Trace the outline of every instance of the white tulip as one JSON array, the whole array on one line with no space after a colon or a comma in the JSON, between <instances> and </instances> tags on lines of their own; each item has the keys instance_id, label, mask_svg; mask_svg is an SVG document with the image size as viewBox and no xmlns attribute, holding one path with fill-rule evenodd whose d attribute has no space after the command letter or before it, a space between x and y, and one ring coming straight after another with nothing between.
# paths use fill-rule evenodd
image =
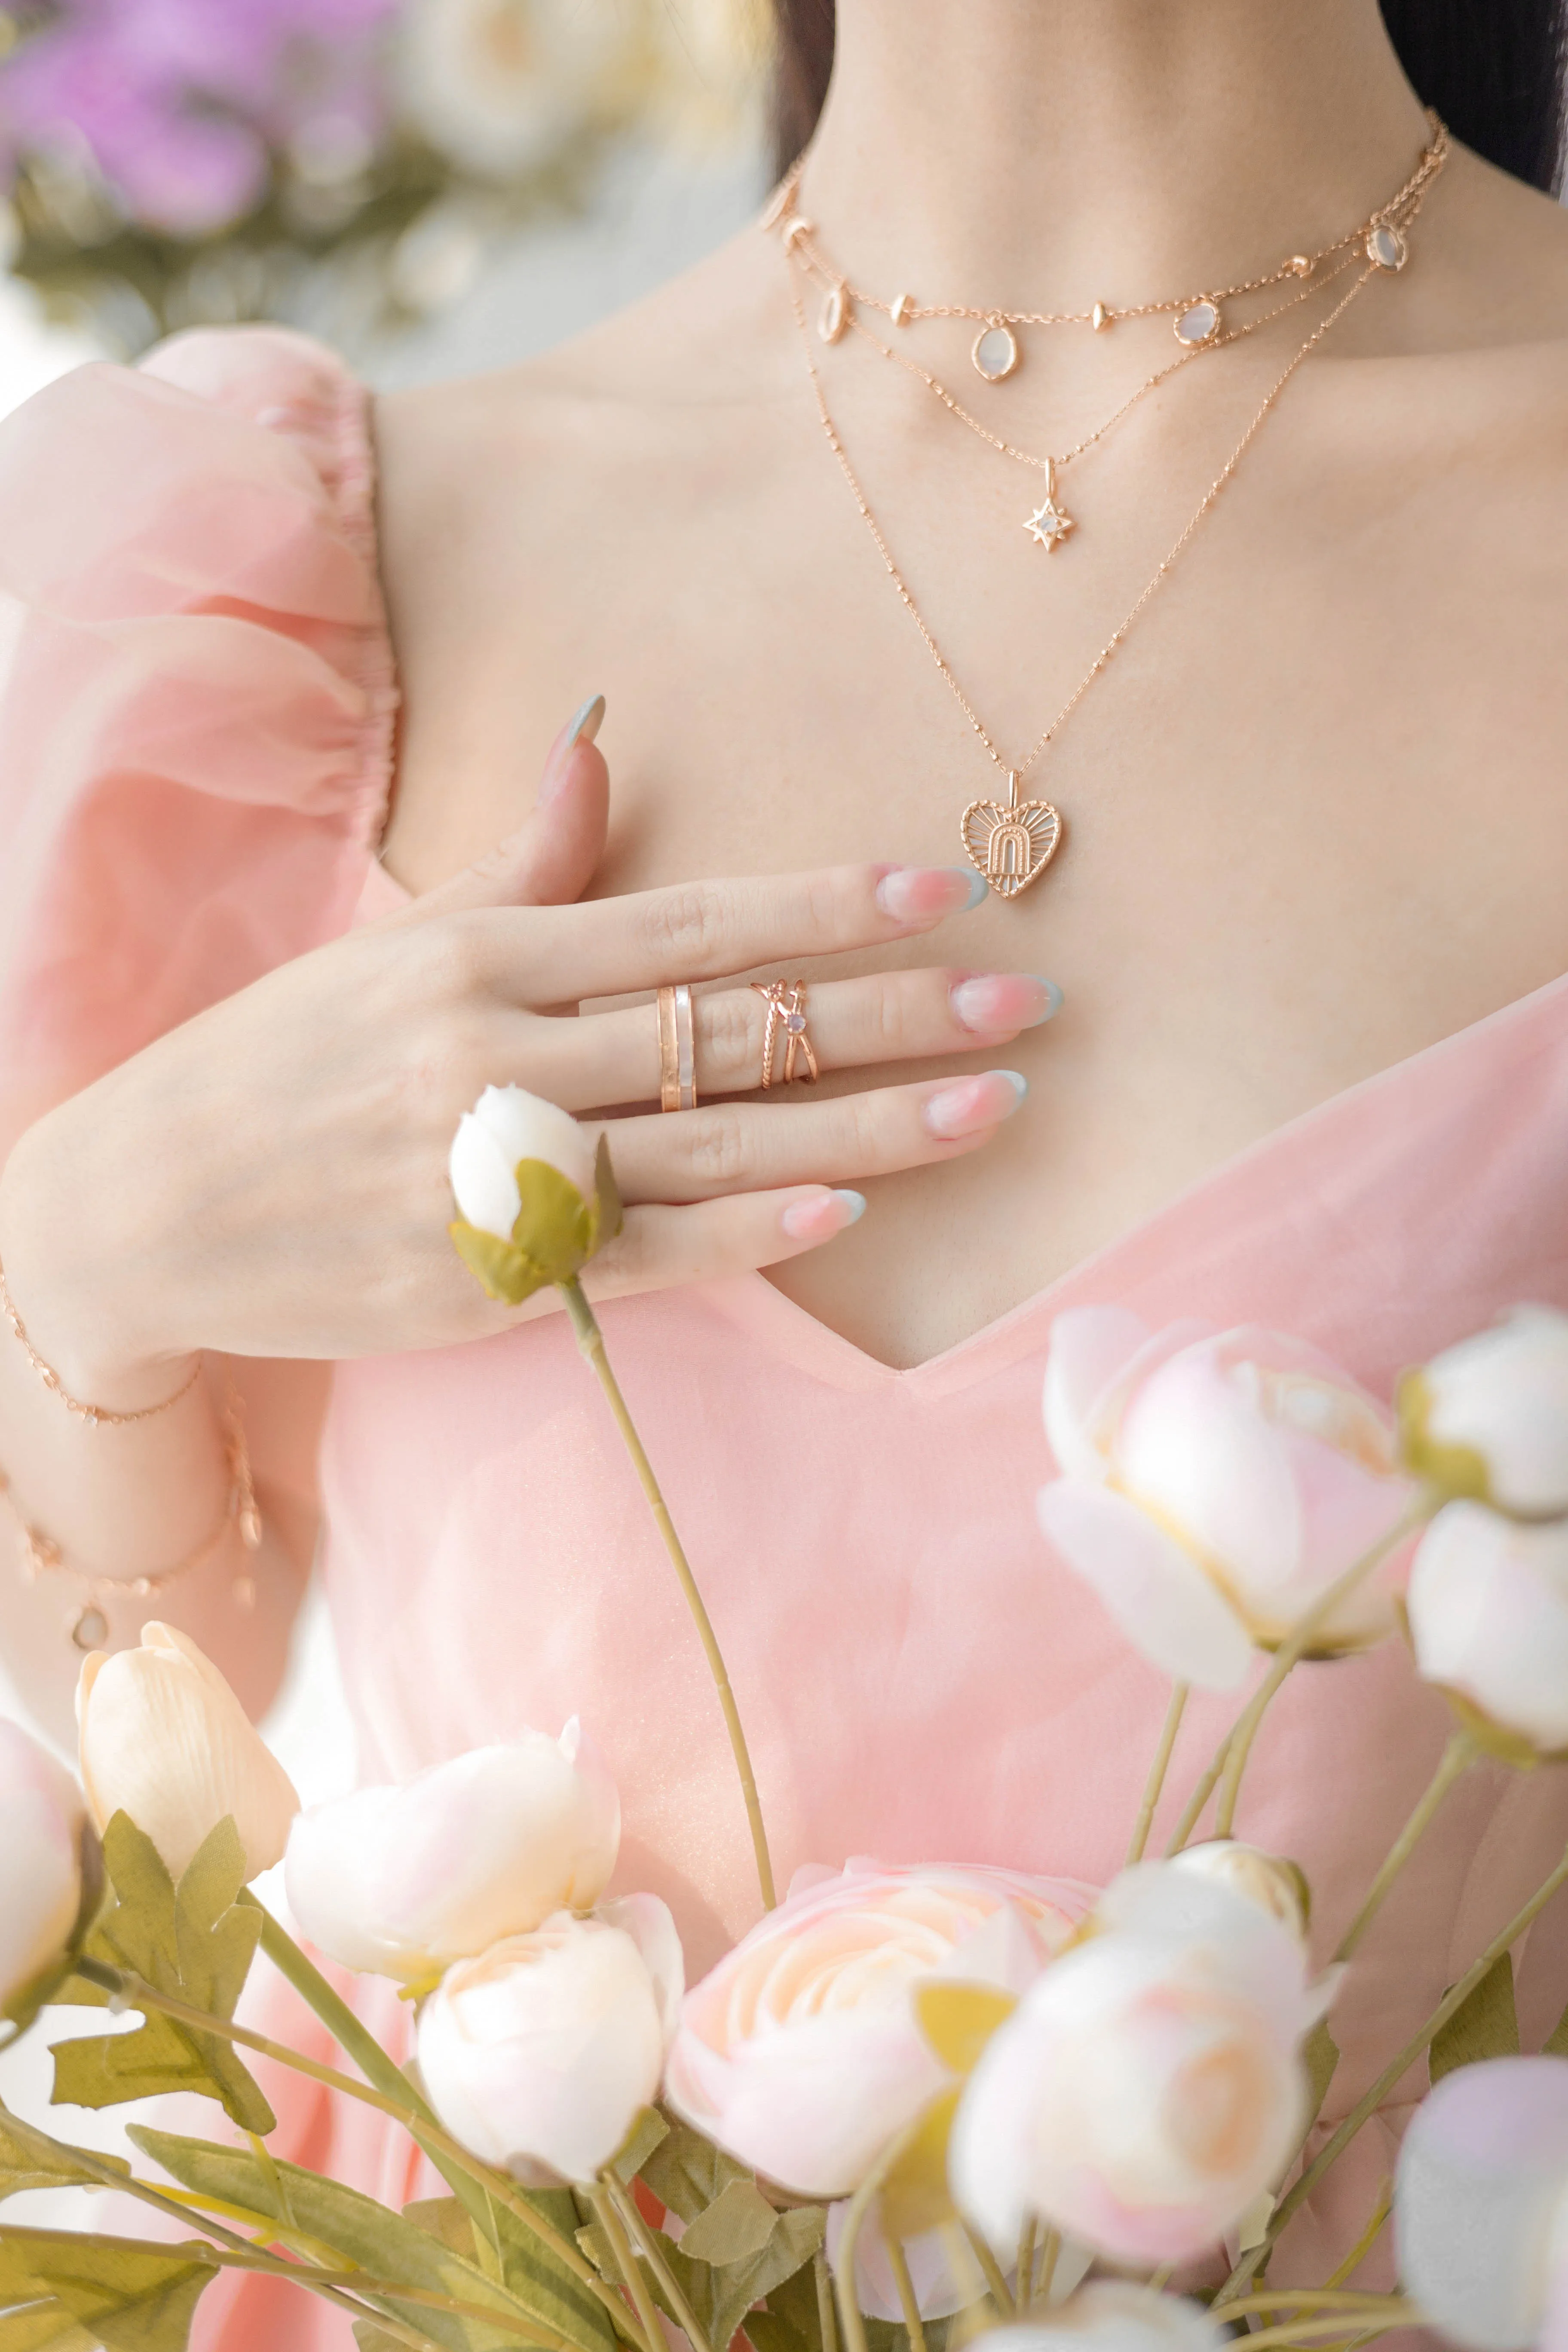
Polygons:
<instances>
[{"instance_id":1,"label":"white tulip","mask_svg":"<svg viewBox=\"0 0 1568 2352\"><path fill-rule=\"evenodd\" d=\"M114 1654L94 1653L84 1661L77 1692L81 1776L92 1816L100 1830L121 1810L149 1837L176 1880L218 1822L232 1815L244 1849L247 1881L280 1860L300 1801L289 1779L256 1730L224 1677L186 1634L155 1621L142 1627L141 1647Z\"/></svg>"},{"instance_id":2,"label":"white tulip","mask_svg":"<svg viewBox=\"0 0 1568 2352\"><path fill-rule=\"evenodd\" d=\"M589 1202L595 1195L595 1152L587 1133L566 1111L519 1087L486 1087L471 1113L463 1114L450 1151L449 1176L459 1212L470 1225L502 1241L510 1240L522 1204L515 1172L519 1161L536 1159L553 1168Z\"/></svg>"},{"instance_id":3,"label":"white tulip","mask_svg":"<svg viewBox=\"0 0 1568 2352\"><path fill-rule=\"evenodd\" d=\"M669 1913L658 1898L641 1895L616 1903L588 1919L560 1912L530 1935L503 1940L480 1957L456 1964L422 2011L418 2031L418 2063L424 2087L443 2125L472 2153L529 2184L594 2181L619 2150L637 2114L657 2094L683 1988L679 1945Z\"/></svg>"},{"instance_id":4,"label":"white tulip","mask_svg":"<svg viewBox=\"0 0 1568 2352\"><path fill-rule=\"evenodd\" d=\"M958 2108L950 2149L949 2176L957 2203L994 2245L1009 2244L1026 2219L1037 2216L1112 2260L1150 2265L1194 2258L1211 2249L1279 2175L1298 2142L1307 2116L1307 2085L1299 2046L1326 2005L1326 1988L1309 1990L1300 1937L1256 1903L1198 1874L1155 1863L1124 1872L1101 1898L1089 1937L1055 1959L986 2045Z\"/></svg>"},{"instance_id":5,"label":"white tulip","mask_svg":"<svg viewBox=\"0 0 1568 2352\"><path fill-rule=\"evenodd\" d=\"M597 1901L616 1864L620 1830L619 1797L596 1749L574 1717L557 1741L530 1729L510 1744L476 1749L395 1786L372 1786L313 1807L297 1817L289 1839L285 1885L295 1922L316 1947L350 1969L421 1984L456 1960L477 1956L505 1937L529 1934L556 1911L586 1911Z\"/></svg>"},{"instance_id":6,"label":"white tulip","mask_svg":"<svg viewBox=\"0 0 1568 2352\"><path fill-rule=\"evenodd\" d=\"M15 1723L0 1719L0 2012L64 1955L82 1904L81 1855L87 1811L80 1792L68 1773Z\"/></svg>"},{"instance_id":7,"label":"white tulip","mask_svg":"<svg viewBox=\"0 0 1568 2352\"><path fill-rule=\"evenodd\" d=\"M1526 2352L1532 2345L1561 2345L1568 2335L1568 2062L1546 2057L1510 2057L1458 2068L1443 2077L1415 2113L1401 2146L1394 2206L1400 2274L1405 2288L1444 2336L1472 2352Z\"/></svg>"},{"instance_id":8,"label":"white tulip","mask_svg":"<svg viewBox=\"0 0 1568 2352\"><path fill-rule=\"evenodd\" d=\"M1170 1868L1205 1878L1259 1906L1272 1917L1297 1934L1305 1934L1310 1909L1307 1881L1299 1865L1235 1839L1217 1839L1185 1847L1171 1860Z\"/></svg>"},{"instance_id":9,"label":"white tulip","mask_svg":"<svg viewBox=\"0 0 1568 2352\"><path fill-rule=\"evenodd\" d=\"M1190 2301L1131 2283L1103 2280L1082 2285L1046 2323L1022 2322L984 2332L976 2341L987 2352L1221 2352L1226 2334L1201 2306Z\"/></svg>"},{"instance_id":10,"label":"white tulip","mask_svg":"<svg viewBox=\"0 0 1568 2352\"><path fill-rule=\"evenodd\" d=\"M1478 1496L1503 1510L1528 1518L1568 1515L1568 1315L1546 1307L1521 1306L1499 1325L1455 1346L1406 1379L1400 1392L1407 1450L1415 1467L1452 1492Z\"/></svg>"},{"instance_id":11,"label":"white tulip","mask_svg":"<svg viewBox=\"0 0 1568 2352\"><path fill-rule=\"evenodd\" d=\"M1511 1521L1476 1502L1456 1501L1443 1507L1422 1538L1412 1568L1405 1602L1417 1667L1424 1678L1457 1694L1494 1722L1548 1756L1568 1753L1568 1522L1537 1526Z\"/></svg>"}]
</instances>

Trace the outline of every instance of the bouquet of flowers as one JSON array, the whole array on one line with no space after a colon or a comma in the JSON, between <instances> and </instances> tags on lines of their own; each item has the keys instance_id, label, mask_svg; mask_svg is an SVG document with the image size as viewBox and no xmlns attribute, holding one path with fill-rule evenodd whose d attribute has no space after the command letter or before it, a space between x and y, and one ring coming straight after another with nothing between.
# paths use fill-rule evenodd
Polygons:
<instances>
[{"instance_id":1,"label":"bouquet of flowers","mask_svg":"<svg viewBox=\"0 0 1568 2352\"><path fill-rule=\"evenodd\" d=\"M0 16L0 257L61 315L88 313L103 334L131 351L179 326L298 315L325 274L339 330L419 315L458 298L474 278L486 241L519 220L582 200L612 139L635 130L691 147L731 141L755 126L767 51L761 0L26 0Z\"/></svg>"},{"instance_id":2,"label":"bouquet of flowers","mask_svg":"<svg viewBox=\"0 0 1568 2352\"><path fill-rule=\"evenodd\" d=\"M848 1865L804 1872L779 1903L743 1731L701 1598L614 1376L580 1272L620 1223L609 1154L554 1107L510 1088L487 1090L453 1144L454 1244L493 1296L515 1301L555 1283L630 1450L715 1675L758 1860L759 1923L689 1991L670 1913L651 1895L605 1895L619 1845L618 1797L587 1732L534 1733L306 1811L213 1665L180 1633L149 1624L139 1650L88 1659L79 1689L80 1786L18 1731L0 1726L0 2002L15 2034L55 2000L137 2012L142 2025L56 2048L56 2098L100 2106L177 2089L216 2102L236 2129L223 2141L132 2126L146 2170L77 2149L0 2109L0 2189L110 2184L160 2215L159 2240L0 2227L0 2348L182 2352L202 2292L226 2268L270 2273L343 2309L363 2350L617 2352L949 2352L990 2331L999 2351L1215 2352L1239 2328L1253 2347L1354 2347L1415 2323L1489 2352L1562 2342L1568 2324L1568 2015L1538 2058L1518 2055L1510 1954L1568 1875L1566 1854L1307 2159L1305 2151L1336 2067L1332 2003L1373 1920L1455 1784L1484 1756L1531 1771L1568 1757L1568 1317L1528 1307L1405 1378L1394 1416L1306 1346L1261 1331L1152 1333L1119 1308L1058 1318L1045 1374L1045 1423L1059 1474L1039 1495L1043 1528L1173 1688L1123 1871L1104 1889L993 1867ZM1449 1748L1321 1974L1306 1948L1310 1893L1299 1868L1234 1836L1239 1796L1271 1704L1296 1667L1398 1638L1454 1710ZM253 2052L383 2112L421 2149L447 2191L396 2211L277 2154ZM1395 2086L1424 2060L1434 2082L1358 2239L1318 2285L1267 2284L1280 2233ZM319 1953L399 1983L416 2008L416 2061L401 2068L248 1885L282 1855L293 1917ZM1192 1686L1246 1693L1161 1858L1146 1851ZM236 2021L258 1948L331 2032L342 2072ZM1393 2217L1401 2291L1353 2284Z\"/></svg>"}]
</instances>

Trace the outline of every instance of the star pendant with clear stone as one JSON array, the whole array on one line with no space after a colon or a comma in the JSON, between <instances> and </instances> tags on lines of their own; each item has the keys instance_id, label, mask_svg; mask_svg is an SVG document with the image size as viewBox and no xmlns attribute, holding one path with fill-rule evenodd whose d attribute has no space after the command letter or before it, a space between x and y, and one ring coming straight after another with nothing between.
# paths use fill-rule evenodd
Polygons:
<instances>
[{"instance_id":1,"label":"star pendant with clear stone","mask_svg":"<svg viewBox=\"0 0 1568 2352\"><path fill-rule=\"evenodd\" d=\"M1035 541L1050 552L1077 527L1073 518L1055 504L1053 497L1048 496L1023 525Z\"/></svg>"}]
</instances>

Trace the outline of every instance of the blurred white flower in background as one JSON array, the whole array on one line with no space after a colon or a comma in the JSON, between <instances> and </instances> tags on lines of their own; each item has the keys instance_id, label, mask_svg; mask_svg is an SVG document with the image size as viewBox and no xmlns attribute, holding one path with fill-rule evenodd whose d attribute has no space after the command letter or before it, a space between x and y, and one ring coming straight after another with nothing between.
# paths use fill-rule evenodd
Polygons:
<instances>
[{"instance_id":1,"label":"blurred white flower in background","mask_svg":"<svg viewBox=\"0 0 1568 2352\"><path fill-rule=\"evenodd\" d=\"M436 148L471 172L501 178L540 164L567 138L576 121L595 114L617 94L616 84L634 64L635 23L624 6L605 5L603 0L415 0L400 29L399 92L405 112Z\"/></svg>"}]
</instances>

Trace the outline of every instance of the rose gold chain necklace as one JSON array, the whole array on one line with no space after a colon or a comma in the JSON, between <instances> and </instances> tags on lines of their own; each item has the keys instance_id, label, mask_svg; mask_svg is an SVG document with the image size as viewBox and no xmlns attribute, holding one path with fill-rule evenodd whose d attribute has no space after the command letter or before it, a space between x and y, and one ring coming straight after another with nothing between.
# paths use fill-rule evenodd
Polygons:
<instances>
[{"instance_id":1,"label":"rose gold chain necklace","mask_svg":"<svg viewBox=\"0 0 1568 2352\"><path fill-rule=\"evenodd\" d=\"M790 297L821 427L899 596L940 673L994 764L1008 777L1008 800L974 799L966 805L960 824L964 853L999 898L1016 898L1038 877L1061 845L1064 821L1047 801L1019 799L1019 782L1056 736L1106 667L1215 503L1290 379L1382 267L1369 258L1352 286L1304 341L1275 381L1185 527L1068 699L1016 767L1005 759L960 683L915 602L866 498L827 406L795 274L789 273Z\"/></svg>"},{"instance_id":2,"label":"rose gold chain necklace","mask_svg":"<svg viewBox=\"0 0 1568 2352\"><path fill-rule=\"evenodd\" d=\"M971 354L973 366L988 382L1000 383L1016 372L1022 357L1015 330L1023 326L1046 328L1086 326L1101 332L1121 320L1169 314L1178 341L1189 348L1210 342L1223 331L1225 303L1279 286L1290 278L1311 278L1321 264L1360 247L1373 265L1392 271L1403 267L1406 253L1401 218L1422 196L1448 157L1449 135L1436 114L1428 110L1429 142L1410 176L1388 201L1335 241L1311 253L1294 253L1270 272L1211 291L1185 294L1114 308L1100 299L1086 310L1058 312L1016 310L957 303L921 304L905 291L889 300L858 287L825 259L816 243L816 226L795 209L804 158L795 165L771 198L761 221L765 229L782 226L787 249L798 248L811 271L828 286L817 328L823 341L836 341L858 310L877 310L900 328L924 319L957 319L979 322Z\"/></svg>"}]
</instances>

